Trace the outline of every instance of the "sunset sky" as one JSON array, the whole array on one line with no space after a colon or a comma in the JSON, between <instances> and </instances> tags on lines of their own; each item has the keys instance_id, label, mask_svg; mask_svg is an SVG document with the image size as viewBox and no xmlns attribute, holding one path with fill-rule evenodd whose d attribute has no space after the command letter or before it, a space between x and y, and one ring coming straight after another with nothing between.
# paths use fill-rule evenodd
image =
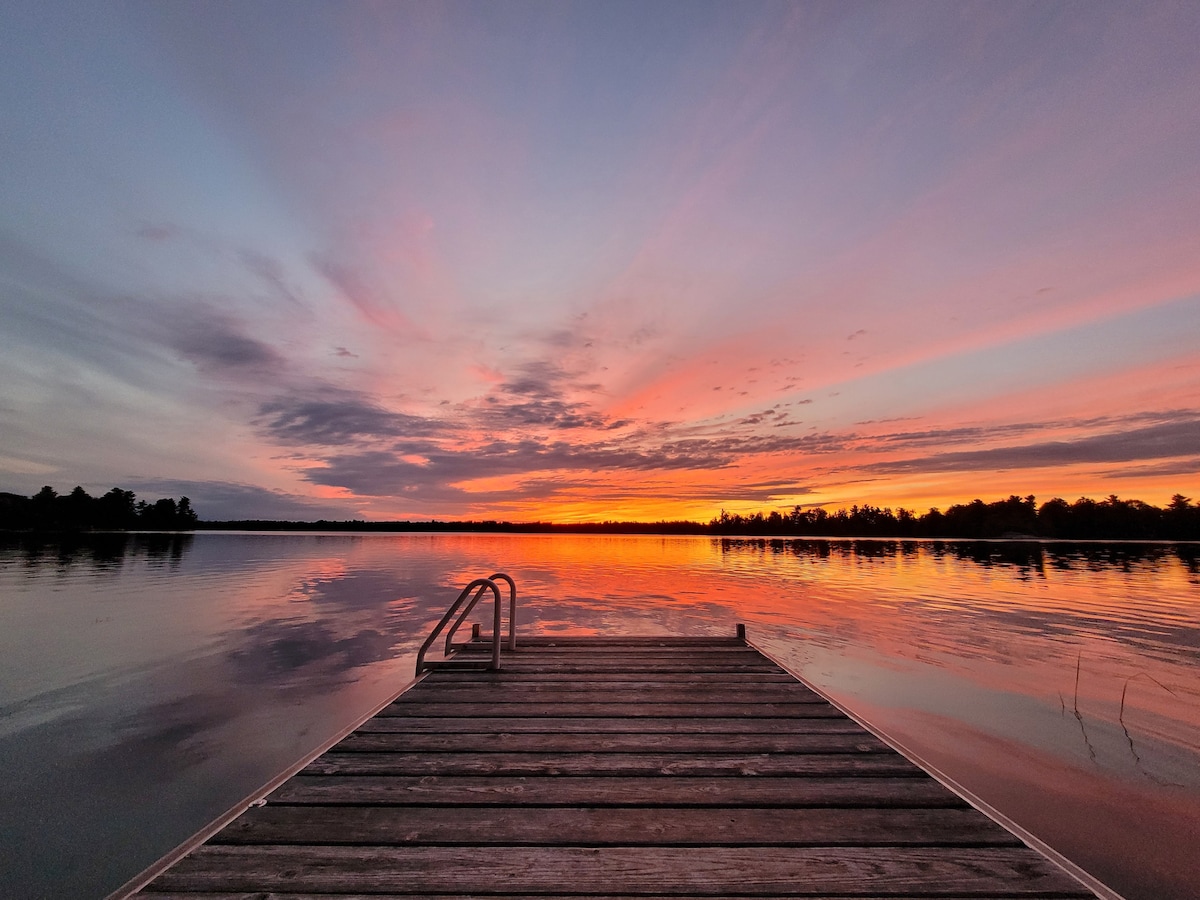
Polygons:
<instances>
[{"instance_id":1,"label":"sunset sky","mask_svg":"<svg viewBox=\"0 0 1200 900\"><path fill-rule=\"evenodd\" d=\"M1200 497L1200 4L1193 2L862 2L92 3L0 0L0 491L130 488L145 497L189 495L202 518L708 519L720 512L869 503L914 508L1031 493L1039 498L1120 495L1163 505L1174 492Z\"/></svg>"}]
</instances>

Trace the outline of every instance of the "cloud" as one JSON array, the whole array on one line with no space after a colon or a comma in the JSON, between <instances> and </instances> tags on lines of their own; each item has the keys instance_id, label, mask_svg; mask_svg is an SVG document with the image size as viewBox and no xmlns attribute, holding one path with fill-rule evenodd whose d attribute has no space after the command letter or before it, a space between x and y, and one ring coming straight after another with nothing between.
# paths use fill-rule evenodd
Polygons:
<instances>
[{"instance_id":1,"label":"cloud","mask_svg":"<svg viewBox=\"0 0 1200 900\"><path fill-rule=\"evenodd\" d=\"M1196 455L1154 464L1125 466L1118 469L1107 470L1098 474L1105 478L1151 478L1169 476L1178 476L1194 479L1200 470L1200 455Z\"/></svg>"},{"instance_id":2,"label":"cloud","mask_svg":"<svg viewBox=\"0 0 1200 900\"><path fill-rule=\"evenodd\" d=\"M363 275L359 270L328 255L311 253L307 256L310 263L370 324L387 328L395 333L415 337L427 337L421 334L409 317L400 312L390 298L382 295Z\"/></svg>"},{"instance_id":3,"label":"cloud","mask_svg":"<svg viewBox=\"0 0 1200 900\"><path fill-rule=\"evenodd\" d=\"M124 489L133 490L140 498L152 501L163 496L177 497L188 496L201 519L212 521L237 520L251 518L302 521L321 519L339 520L353 517L352 512L344 507L319 501L282 491L236 482L196 480L146 479L130 478L120 485Z\"/></svg>"},{"instance_id":4,"label":"cloud","mask_svg":"<svg viewBox=\"0 0 1200 900\"><path fill-rule=\"evenodd\" d=\"M36 461L17 457L0 455L0 473L20 475L44 475L54 473L58 471L57 467Z\"/></svg>"},{"instance_id":5,"label":"cloud","mask_svg":"<svg viewBox=\"0 0 1200 900\"><path fill-rule=\"evenodd\" d=\"M164 241L175 238L181 233L181 229L176 225L168 223L159 223L155 224L147 223L139 227L135 233L139 237L148 240L158 242Z\"/></svg>"},{"instance_id":6,"label":"cloud","mask_svg":"<svg viewBox=\"0 0 1200 900\"><path fill-rule=\"evenodd\" d=\"M298 306L304 305L300 292L286 281L282 265L274 259L251 249L241 249L237 254L239 260L245 268L269 286L275 294Z\"/></svg>"},{"instance_id":7,"label":"cloud","mask_svg":"<svg viewBox=\"0 0 1200 900\"><path fill-rule=\"evenodd\" d=\"M902 447L939 446L982 443L1044 433L1049 430L1060 432L1069 431L1095 431L1099 429L1127 429L1133 425L1164 424L1200 418L1197 411L1184 409L1147 411L1114 416L1101 416L1064 420L1055 422L1037 421L1014 422L886 433L859 437L856 449L874 452L892 452ZM905 421L915 421L917 417L899 417L856 423L860 426Z\"/></svg>"},{"instance_id":8,"label":"cloud","mask_svg":"<svg viewBox=\"0 0 1200 900\"><path fill-rule=\"evenodd\" d=\"M303 445L341 446L346 444L388 438L408 438L446 435L453 427L442 421L388 410L374 402L364 393L322 385L310 394L295 393L260 404L257 425L273 440L290 446Z\"/></svg>"},{"instance_id":9,"label":"cloud","mask_svg":"<svg viewBox=\"0 0 1200 900\"><path fill-rule=\"evenodd\" d=\"M494 441L479 447L448 449L418 444L401 445L392 451L375 450L331 455L325 467L306 470L305 477L316 484L341 487L363 496L400 496L425 499L461 498L465 492L457 485L477 479L504 476L523 476L549 472L643 471L669 469L718 468L729 466L731 459L697 448L694 453L682 448L651 448L558 442L528 439L513 441ZM411 462L407 457L419 457L423 462Z\"/></svg>"},{"instance_id":10,"label":"cloud","mask_svg":"<svg viewBox=\"0 0 1200 900\"><path fill-rule=\"evenodd\" d=\"M738 424L748 426L755 426L765 424L775 427L797 424L782 408L783 404L776 404L771 408L745 416L738 420Z\"/></svg>"},{"instance_id":11,"label":"cloud","mask_svg":"<svg viewBox=\"0 0 1200 900\"><path fill-rule=\"evenodd\" d=\"M479 479L510 477L524 482L547 473L597 473L712 472L733 467L748 457L766 454L826 454L846 447L842 437L827 434L800 436L718 433L703 437L674 438L643 429L613 438L588 441L571 441L535 436L494 440L481 445L447 446L432 440L404 440L391 447L332 453L325 460L325 465L304 470L303 477L316 484L343 488L362 496L394 496L419 500L479 499L477 494L461 486ZM518 495L521 488L510 485L497 499Z\"/></svg>"},{"instance_id":12,"label":"cloud","mask_svg":"<svg viewBox=\"0 0 1200 900\"><path fill-rule=\"evenodd\" d=\"M517 403L505 402L491 395L485 401L474 417L478 423L485 428L502 430L539 427L557 430L588 429L609 429L623 427L623 421L611 421L602 415L592 412L586 404L574 404L560 399L540 399Z\"/></svg>"},{"instance_id":13,"label":"cloud","mask_svg":"<svg viewBox=\"0 0 1200 900\"><path fill-rule=\"evenodd\" d=\"M493 431L536 428L555 430L587 429L616 430L630 424L628 419L612 419L595 411L587 401L567 399L567 395L598 390L595 384L580 384L556 362L536 359L518 366L516 377L501 379L495 389L479 403L462 409L463 414L478 426Z\"/></svg>"},{"instance_id":14,"label":"cloud","mask_svg":"<svg viewBox=\"0 0 1200 900\"><path fill-rule=\"evenodd\" d=\"M1194 457L1200 444L1200 418L1166 422L1135 429L1110 432L1072 440L1058 440L979 450L953 452L871 464L862 468L878 474L894 474L916 471L936 472L996 470L1058 466L1092 463L1115 463L1181 457Z\"/></svg>"},{"instance_id":15,"label":"cloud","mask_svg":"<svg viewBox=\"0 0 1200 900\"><path fill-rule=\"evenodd\" d=\"M543 359L538 359L525 362L516 367L517 374L516 378L506 378L501 381L498 387L501 392L516 396L527 396L542 399L561 398L567 389L579 389L575 375L568 372L559 362Z\"/></svg>"},{"instance_id":16,"label":"cloud","mask_svg":"<svg viewBox=\"0 0 1200 900\"><path fill-rule=\"evenodd\" d=\"M279 369L285 362L270 346L242 332L238 324L231 319L215 315L207 315L178 320L172 325L169 341L173 347L203 370L217 371L233 369Z\"/></svg>"}]
</instances>

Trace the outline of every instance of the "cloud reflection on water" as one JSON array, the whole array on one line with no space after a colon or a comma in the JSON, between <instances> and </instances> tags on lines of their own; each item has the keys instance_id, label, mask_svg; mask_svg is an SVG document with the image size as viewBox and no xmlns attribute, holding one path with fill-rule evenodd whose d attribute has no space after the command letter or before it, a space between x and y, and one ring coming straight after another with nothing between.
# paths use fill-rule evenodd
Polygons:
<instances>
[{"instance_id":1,"label":"cloud reflection on water","mask_svg":"<svg viewBox=\"0 0 1200 900\"><path fill-rule=\"evenodd\" d=\"M535 535L201 535L165 541L137 536L56 544L17 539L0 546L0 583L4 590L0 664L13 669L0 694L0 748L7 770L23 773L0 789L6 807L40 806L55 825L55 851L76 860L53 890L78 895L99 894L186 836L410 679L417 646L464 582L501 569L518 578L520 627L526 632L727 634L739 620L775 656L892 731L920 743L931 716L952 730L977 769L990 739L1018 739L1025 753L1050 757L1141 793L1148 810L1165 785L1200 794L1200 693L1194 675L1199 636L1196 548L1180 545L1110 545ZM4 841L40 861L38 822L8 823ZM998 758L983 786L1017 777ZM28 885L0 880L0 893L19 898ZM121 861L108 867L86 863L87 853ZM1069 820L1041 822L1049 830L1077 827ZM952 770L957 757L944 749L938 763ZM1179 825L1164 811L1158 826Z\"/></svg>"}]
</instances>

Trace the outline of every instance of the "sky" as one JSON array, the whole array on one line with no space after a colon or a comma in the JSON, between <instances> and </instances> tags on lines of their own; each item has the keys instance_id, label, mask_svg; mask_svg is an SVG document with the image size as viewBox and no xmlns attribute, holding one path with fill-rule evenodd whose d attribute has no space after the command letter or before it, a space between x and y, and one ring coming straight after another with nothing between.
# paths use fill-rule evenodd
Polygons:
<instances>
[{"instance_id":1,"label":"sky","mask_svg":"<svg viewBox=\"0 0 1200 900\"><path fill-rule=\"evenodd\" d=\"M1122 495L1164 505L1174 493L1200 497L1200 5L1190 2L763 2L189 3L0 2L0 491L133 489L142 498L188 495L202 518L609 520L710 519L718 513L864 504L924 510L979 498Z\"/></svg>"}]
</instances>

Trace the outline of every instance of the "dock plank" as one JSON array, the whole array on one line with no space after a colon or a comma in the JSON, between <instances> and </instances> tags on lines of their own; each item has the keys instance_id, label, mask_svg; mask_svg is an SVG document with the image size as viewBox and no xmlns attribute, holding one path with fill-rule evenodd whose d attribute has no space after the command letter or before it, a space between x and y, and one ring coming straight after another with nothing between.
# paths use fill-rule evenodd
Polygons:
<instances>
[{"instance_id":1,"label":"dock plank","mask_svg":"<svg viewBox=\"0 0 1200 900\"><path fill-rule=\"evenodd\" d=\"M488 734L509 733L606 734L632 733L645 734L735 734L756 733L779 734L806 733L846 733L863 734L862 727L848 718L774 718L770 717L738 718L707 717L701 720L673 718L640 717L635 719L616 717L531 717L527 715L500 718L488 716L462 717L378 716L363 724L355 733L390 732L453 734L471 733Z\"/></svg>"},{"instance_id":2,"label":"dock plank","mask_svg":"<svg viewBox=\"0 0 1200 900\"><path fill-rule=\"evenodd\" d=\"M533 752L549 753L628 752L655 750L666 752L763 754L769 753L887 753L891 750L877 738L859 729L833 732L736 734L654 734L648 733L592 735L548 732L537 733L451 734L409 734L402 731L384 732L355 732L336 745L332 752Z\"/></svg>"},{"instance_id":3,"label":"dock plank","mask_svg":"<svg viewBox=\"0 0 1200 900\"><path fill-rule=\"evenodd\" d=\"M739 755L679 753L496 752L486 753L447 752L436 754L412 752L329 752L302 769L302 775L503 775L640 776L685 774L694 776L805 775L867 776L872 775L921 776L924 772L906 760L893 753L764 753Z\"/></svg>"},{"instance_id":4,"label":"dock plank","mask_svg":"<svg viewBox=\"0 0 1200 900\"><path fill-rule=\"evenodd\" d=\"M328 900L332 896L345 900L400 900L411 896L387 892L366 894L338 892L332 895L326 892L318 893L272 892L268 895L258 890L246 892L156 892L145 894L160 900ZM902 900L906 897L921 900L934 897L938 900L980 900L981 895L905 894L859 894L838 896L801 894L776 894L772 896L802 897L808 900L865 900ZM443 894L436 894L437 900L493 900L497 897L503 897L507 900L576 900L585 895L560 893L528 894ZM998 893L988 892L985 900L1028 900L1039 895ZM589 900L644 900L648 895L633 896L599 895L586 895ZM1041 894L1044 898L1071 898L1093 896L1086 894L1053 894ZM672 895L672 900L702 900L694 896Z\"/></svg>"},{"instance_id":5,"label":"dock plank","mask_svg":"<svg viewBox=\"0 0 1200 900\"><path fill-rule=\"evenodd\" d=\"M267 797L268 803L309 804L410 804L476 806L482 805L637 806L657 805L717 807L788 806L964 807L963 800L932 779L903 777L796 777L766 776L739 778L678 776L651 776L632 778L553 776L331 776L298 774Z\"/></svg>"},{"instance_id":6,"label":"dock plank","mask_svg":"<svg viewBox=\"0 0 1200 900\"><path fill-rule=\"evenodd\" d=\"M251 810L214 838L215 843L263 844L282 843L401 846L413 844L466 845L625 846L650 843L673 846L881 846L886 845L1021 846L1014 836L972 809L778 808L763 807L726 810L716 817L709 810L683 807L631 808L526 807L477 809L467 818L461 810L433 807L316 807L268 806Z\"/></svg>"},{"instance_id":7,"label":"dock plank","mask_svg":"<svg viewBox=\"0 0 1200 900\"><path fill-rule=\"evenodd\" d=\"M562 889L564 874L576 894L617 893L662 895L751 896L783 891L788 896L822 893L848 895L872 892L896 895L926 889L932 881L964 894L1004 891L1017 896L1087 896L1048 861L1030 857L1024 848L956 848L952 854L925 847L822 847L816 848L710 847L703 853L675 847L510 847L504 852L484 855L459 847L411 847L398 854L392 848L315 845L256 846L211 844L200 848L161 876L162 887L175 890L358 891L421 895L451 891L493 893L499 888L512 892L535 893Z\"/></svg>"},{"instance_id":8,"label":"dock plank","mask_svg":"<svg viewBox=\"0 0 1200 900\"><path fill-rule=\"evenodd\" d=\"M381 712L380 716L414 715L427 717L446 716L545 716L652 717L702 718L707 717L734 718L844 718L844 714L827 704L789 703L639 703L635 705L607 702L530 702L526 704L480 703L444 703L424 702L394 703Z\"/></svg>"},{"instance_id":9,"label":"dock plank","mask_svg":"<svg viewBox=\"0 0 1200 900\"><path fill-rule=\"evenodd\" d=\"M537 662L505 663L506 669L514 674L541 675L579 675L591 677L595 675L614 674L641 675L658 675L675 674L697 676L716 675L763 674L784 674L783 670L771 664L732 664L723 666L694 664L684 662L656 661L620 663L600 663L593 667L578 659L572 662L559 662L543 663Z\"/></svg>"},{"instance_id":10,"label":"dock plank","mask_svg":"<svg viewBox=\"0 0 1200 900\"><path fill-rule=\"evenodd\" d=\"M763 672L673 672L645 673L610 670L588 672L586 682L592 685L613 682L628 682L651 686L679 684L711 686L720 685L739 685L749 686L773 684L798 684L793 676L783 671ZM580 680L574 676L551 672L543 673L513 670L509 667L499 672L481 671L461 672L450 669L435 672L413 688L432 683L451 685L474 685L501 684L514 686L543 683L578 684Z\"/></svg>"},{"instance_id":11,"label":"dock plank","mask_svg":"<svg viewBox=\"0 0 1200 900\"><path fill-rule=\"evenodd\" d=\"M488 646L474 645L428 675L174 863L141 880L129 891L156 900L383 900L435 895L440 900L567 900L616 900L805 897L814 900L1095 898L1083 884L978 811L740 638L542 637L523 639L497 672L482 670ZM466 658L475 669L452 667Z\"/></svg>"},{"instance_id":12,"label":"dock plank","mask_svg":"<svg viewBox=\"0 0 1200 900\"><path fill-rule=\"evenodd\" d=\"M718 703L722 704L771 703L806 704L817 706L829 705L818 695L800 685L778 685L738 688L724 684L711 686L696 684L673 686L632 687L607 685L601 688L588 684L508 685L501 684L482 686L423 684L396 701L400 705L433 701L444 704L488 702L510 704L557 702L603 702L627 705L647 703Z\"/></svg>"}]
</instances>

